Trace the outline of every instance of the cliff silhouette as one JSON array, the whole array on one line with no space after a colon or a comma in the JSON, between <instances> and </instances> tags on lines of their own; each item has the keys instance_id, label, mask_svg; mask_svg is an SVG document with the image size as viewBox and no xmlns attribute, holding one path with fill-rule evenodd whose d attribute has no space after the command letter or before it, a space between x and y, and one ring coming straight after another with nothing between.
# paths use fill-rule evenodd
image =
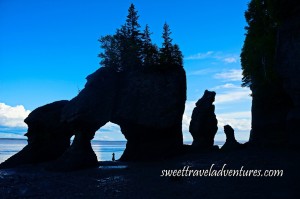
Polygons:
<instances>
[{"instance_id":1,"label":"cliff silhouette","mask_svg":"<svg viewBox=\"0 0 300 199\"><path fill-rule=\"evenodd\" d=\"M249 86L252 91L252 129L250 135L250 144L261 147L275 147L282 148L284 147L299 148L298 140L299 136L297 125L300 117L299 106L299 68L300 64L299 57L300 53L299 48L300 7L299 2L291 0L286 1L280 0L273 1L253 0L249 4L245 15L248 25L246 28L246 37L241 56L241 60L243 71L243 86Z\"/></svg>"}]
</instances>

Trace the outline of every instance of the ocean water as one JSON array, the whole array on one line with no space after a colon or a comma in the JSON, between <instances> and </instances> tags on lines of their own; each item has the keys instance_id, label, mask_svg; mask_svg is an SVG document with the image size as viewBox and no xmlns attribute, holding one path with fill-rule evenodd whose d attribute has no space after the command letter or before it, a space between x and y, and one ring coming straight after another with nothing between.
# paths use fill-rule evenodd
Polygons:
<instances>
[{"instance_id":1,"label":"ocean water","mask_svg":"<svg viewBox=\"0 0 300 199\"><path fill-rule=\"evenodd\" d=\"M96 154L99 161L105 161L112 160L112 153L115 153L115 158L116 160L120 158L124 151L126 146L126 141L92 141L92 147Z\"/></svg>"},{"instance_id":2,"label":"ocean water","mask_svg":"<svg viewBox=\"0 0 300 199\"><path fill-rule=\"evenodd\" d=\"M92 145L93 149L95 152L99 161L107 161L112 160L112 153L115 153L115 158L118 159L120 158L126 146L126 141L92 141ZM0 163L1 163L19 151L25 146L27 145L27 140L19 139L0 139Z\"/></svg>"},{"instance_id":3,"label":"ocean water","mask_svg":"<svg viewBox=\"0 0 300 199\"><path fill-rule=\"evenodd\" d=\"M21 150L27 143L27 140L19 139L0 139L0 163L4 161L14 154Z\"/></svg>"},{"instance_id":4,"label":"ocean water","mask_svg":"<svg viewBox=\"0 0 300 199\"><path fill-rule=\"evenodd\" d=\"M110 161L112 158L112 153L115 153L115 158L118 159L120 158L126 146L126 141L94 141L93 139L92 144L93 150L94 150L96 154L99 161ZM0 163L1 163L22 149L27 144L27 140L19 139L0 139ZM225 143L223 142L217 141L214 143L220 147ZM191 142L185 142L185 144L191 144Z\"/></svg>"}]
</instances>

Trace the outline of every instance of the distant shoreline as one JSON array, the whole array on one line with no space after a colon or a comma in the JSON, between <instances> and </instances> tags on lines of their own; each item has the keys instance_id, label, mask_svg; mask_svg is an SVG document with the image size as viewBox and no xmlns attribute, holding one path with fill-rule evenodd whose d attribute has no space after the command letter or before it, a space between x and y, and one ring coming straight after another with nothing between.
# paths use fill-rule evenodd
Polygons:
<instances>
[{"instance_id":1,"label":"distant shoreline","mask_svg":"<svg viewBox=\"0 0 300 199\"><path fill-rule=\"evenodd\" d=\"M25 138L0 138L0 140L22 140L27 141L27 139Z\"/></svg>"},{"instance_id":2,"label":"distant shoreline","mask_svg":"<svg viewBox=\"0 0 300 199\"><path fill-rule=\"evenodd\" d=\"M100 142L128 142L125 140L92 140L93 143L95 141ZM27 141L27 139L25 138L0 138L0 140L22 140ZM224 143L226 142L221 140L217 140L216 139L215 144L220 143ZM184 144L190 144L193 142L191 141L184 141ZM245 140L239 140L240 143L244 143L248 141Z\"/></svg>"},{"instance_id":3,"label":"distant shoreline","mask_svg":"<svg viewBox=\"0 0 300 199\"><path fill-rule=\"evenodd\" d=\"M95 142L109 142L113 143L114 142L127 144L125 143L128 141L124 140L115 140L117 141L109 140L92 140L92 145L94 141L95 144L96 144ZM13 141L27 141L27 139L25 138L0 138L0 141L10 140ZM219 145L219 146L224 144L226 142L224 141L214 141L214 145ZM184 141L184 144L187 145L191 145L192 143L192 141ZM248 141L243 140L239 140L240 143L244 143ZM73 141L72 139L71 142Z\"/></svg>"}]
</instances>

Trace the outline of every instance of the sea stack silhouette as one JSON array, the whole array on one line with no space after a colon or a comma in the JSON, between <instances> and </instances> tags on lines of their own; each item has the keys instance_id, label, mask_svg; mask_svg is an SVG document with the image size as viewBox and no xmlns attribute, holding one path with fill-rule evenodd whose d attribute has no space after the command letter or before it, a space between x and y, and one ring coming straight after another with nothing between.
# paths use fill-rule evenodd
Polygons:
<instances>
[{"instance_id":1,"label":"sea stack silhouette","mask_svg":"<svg viewBox=\"0 0 300 199\"><path fill-rule=\"evenodd\" d=\"M93 139L95 132L109 121L114 123L120 125L121 130L127 140L126 148L120 160L125 161L155 160L162 159L178 154L183 144L182 131L182 118L184 110L186 97L186 81L185 72L183 68L172 69L172 71L134 72L117 72L110 68L103 67L87 77L87 82L84 89L75 97L71 100L52 103L39 108L32 112L25 121L29 121L36 112L46 116L49 110L56 113L46 118L37 118L43 121L30 122L28 131L29 143L27 147L31 146L31 137L46 135L53 140L47 145L49 151L58 150L57 145L62 139L65 144L70 143L70 137L75 134L75 138L70 148L64 147L63 156L61 151L54 154L43 153L43 160L35 156L24 163L32 163L59 158L58 162L56 166L63 170L66 169L78 169L97 165L98 161L95 154L92 149L90 141ZM49 128L37 129L29 127L45 122ZM0 166L3 167L9 166L9 163L17 156L13 156ZM44 142L38 141L35 151L41 153L40 149L44 147L39 145ZM35 153L31 150L21 156L31 156ZM64 131L66 127L71 130ZM20 158L19 164L23 163Z\"/></svg>"},{"instance_id":2,"label":"sea stack silhouette","mask_svg":"<svg viewBox=\"0 0 300 199\"><path fill-rule=\"evenodd\" d=\"M193 137L193 142L192 144L193 148L202 150L205 149L213 149L214 139L215 135L217 132L218 128L217 126L218 122L216 118L215 111L215 105L214 107L213 103L215 100L216 92L212 91L205 90L205 91L202 97L196 102L196 106L193 111L189 129L190 132Z\"/></svg>"}]
</instances>

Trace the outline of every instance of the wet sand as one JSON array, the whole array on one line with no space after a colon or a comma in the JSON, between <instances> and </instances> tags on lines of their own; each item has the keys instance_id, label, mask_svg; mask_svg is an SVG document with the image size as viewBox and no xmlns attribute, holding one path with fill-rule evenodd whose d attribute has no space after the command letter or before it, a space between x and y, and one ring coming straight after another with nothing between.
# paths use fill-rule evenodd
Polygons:
<instances>
[{"instance_id":1,"label":"wet sand","mask_svg":"<svg viewBox=\"0 0 300 199\"><path fill-rule=\"evenodd\" d=\"M0 170L0 198L101 198L219 198L297 198L299 173L300 159L298 152L285 150L269 150L246 149L238 151L225 153L218 152L190 154L171 159L158 162L125 163L115 162L101 162L99 168L95 168L77 171L63 173L46 171L43 164L39 165L29 165L13 169ZM185 165L194 170L209 169L213 163L215 169L220 169L226 164L226 169L239 169L244 165L244 170L255 169L259 170L272 169L282 169L284 172L282 177L203 177L195 176L173 177L161 177L162 170L168 169L183 169Z\"/></svg>"}]
</instances>

